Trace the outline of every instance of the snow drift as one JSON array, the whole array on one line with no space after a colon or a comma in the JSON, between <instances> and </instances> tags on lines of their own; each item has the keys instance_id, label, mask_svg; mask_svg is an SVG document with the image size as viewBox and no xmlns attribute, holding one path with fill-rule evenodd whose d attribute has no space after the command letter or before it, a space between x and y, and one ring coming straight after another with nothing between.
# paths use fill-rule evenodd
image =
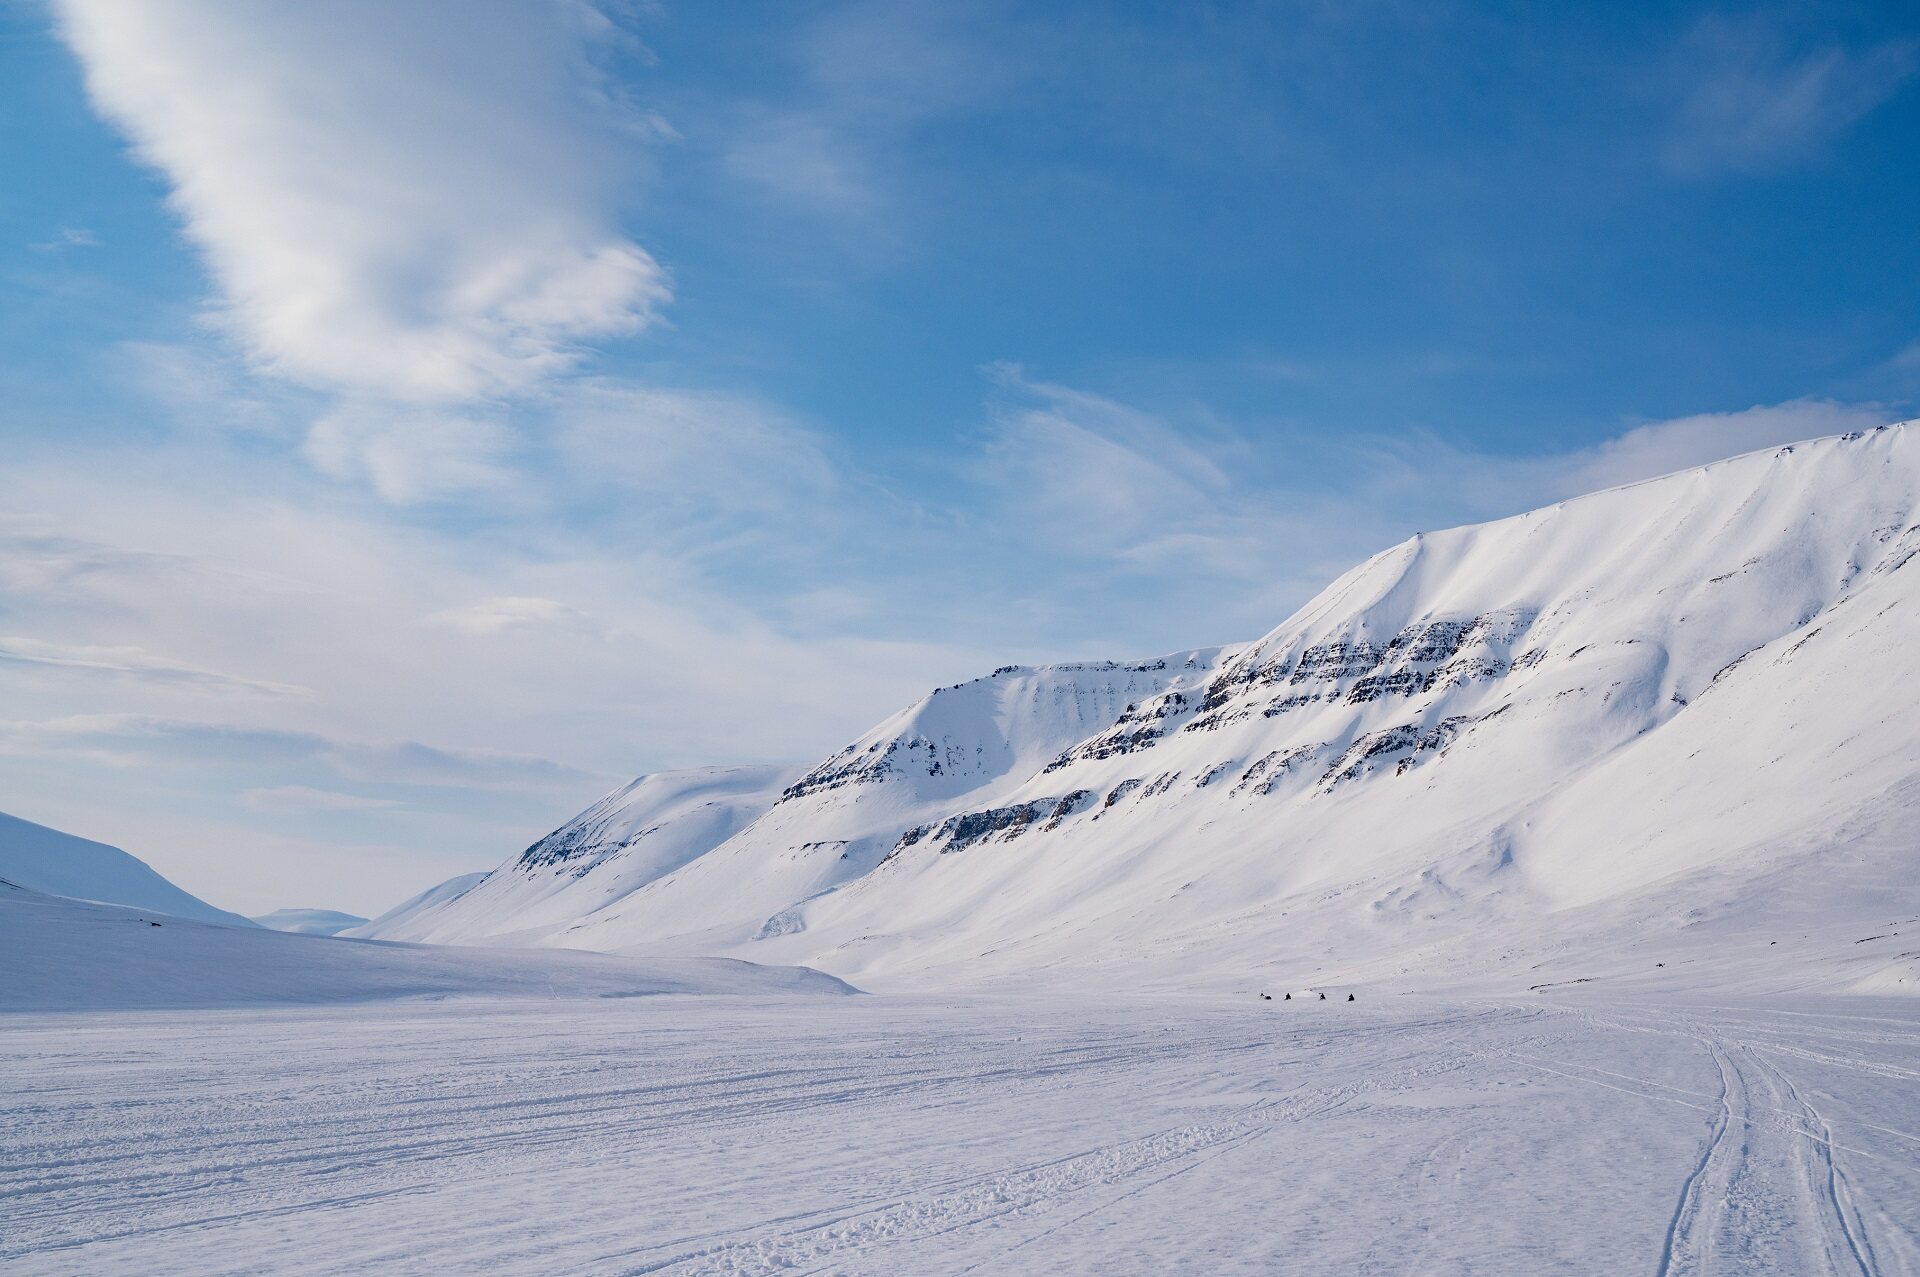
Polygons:
<instances>
[{"instance_id":1,"label":"snow drift","mask_svg":"<svg viewBox=\"0 0 1920 1277\"><path fill-rule=\"evenodd\" d=\"M1490 523L1415 537L1360 564L1258 642L1136 662L1014 668L934 693L809 770L709 770L642 778L462 892L362 929L367 935L742 956L817 965L863 982L1122 977L1135 984L1371 982L1386 986L1542 986L1566 982L1913 991L1920 951L1900 934L1920 913L1920 681L1911 673L1920 617L1920 437L1908 425L1763 451Z\"/></svg>"}]
</instances>

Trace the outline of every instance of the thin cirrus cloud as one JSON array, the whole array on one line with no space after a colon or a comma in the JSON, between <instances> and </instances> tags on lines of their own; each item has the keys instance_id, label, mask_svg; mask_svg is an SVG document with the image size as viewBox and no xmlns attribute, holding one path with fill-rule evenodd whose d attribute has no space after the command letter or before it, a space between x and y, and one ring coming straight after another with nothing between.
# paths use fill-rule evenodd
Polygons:
<instances>
[{"instance_id":1,"label":"thin cirrus cloud","mask_svg":"<svg viewBox=\"0 0 1920 1277\"><path fill-rule=\"evenodd\" d=\"M43 253L58 253L73 249L99 248L102 242L94 232L85 228L68 226L62 228L50 239L29 245L32 251Z\"/></svg>"},{"instance_id":2,"label":"thin cirrus cloud","mask_svg":"<svg viewBox=\"0 0 1920 1277\"><path fill-rule=\"evenodd\" d=\"M585 620L584 614L563 602L539 596L495 596L459 607L441 610L424 618L427 624L451 629L474 636L486 636L518 630L534 630L555 626L566 626Z\"/></svg>"},{"instance_id":3,"label":"thin cirrus cloud","mask_svg":"<svg viewBox=\"0 0 1920 1277\"><path fill-rule=\"evenodd\" d=\"M1893 414L1879 405L1806 400L1643 423L1595 445L1537 455L1488 455L1422 432L1344 440L1337 487L1309 465L1260 470L1256 442L1216 423L1208 445L1151 414L1083 391L1024 380L1004 369L999 382L1011 401L997 412L979 477L1005 524L1034 539L1023 553L1084 555L1095 569L1150 582L1157 597L1194 592L1183 614L1211 613L1222 630L1238 621L1264 628L1341 568L1417 530L1501 517L1556 499L1655 477L1753 450L1885 424Z\"/></svg>"},{"instance_id":4,"label":"thin cirrus cloud","mask_svg":"<svg viewBox=\"0 0 1920 1277\"><path fill-rule=\"evenodd\" d=\"M1167 423L1139 409L1071 387L1027 380L1017 367L1003 366L991 370L1000 392L978 472L979 480L1001 499L1027 512L1026 525L1041 529L1052 544L1099 553L1125 552L1139 539L1194 520L1214 521L1223 505L1232 503L1234 485L1214 458Z\"/></svg>"},{"instance_id":5,"label":"thin cirrus cloud","mask_svg":"<svg viewBox=\"0 0 1920 1277\"><path fill-rule=\"evenodd\" d=\"M1900 39L1855 45L1828 43L1816 48L1795 48L1777 19L1755 13L1740 17L1713 15L1699 21L1681 43L1672 63L1672 80L1680 92L1679 109L1668 135L1663 157L1670 171L1689 177L1772 172L1809 159L1903 88L1920 70L1920 42Z\"/></svg>"},{"instance_id":6,"label":"thin cirrus cloud","mask_svg":"<svg viewBox=\"0 0 1920 1277\"><path fill-rule=\"evenodd\" d=\"M875 215L889 207L891 185L913 131L928 121L991 101L1010 76L1006 54L977 29L979 13L966 7L855 2L814 13L786 52L785 68L793 76L789 91L735 108L722 149L722 165L730 175L779 199L784 207L852 219L866 238L889 227Z\"/></svg>"},{"instance_id":7,"label":"thin cirrus cloud","mask_svg":"<svg viewBox=\"0 0 1920 1277\"><path fill-rule=\"evenodd\" d=\"M1818 437L1868 429L1890 422L1892 413L1875 404L1844 404L1829 400L1805 399L1774 405L1758 405L1740 411L1698 414L1635 427L1597 446L1574 453L1558 462L1558 475L1549 481L1548 490L1569 496L1638 481L1752 451Z\"/></svg>"},{"instance_id":8,"label":"thin cirrus cloud","mask_svg":"<svg viewBox=\"0 0 1920 1277\"><path fill-rule=\"evenodd\" d=\"M456 411L428 410L377 403L355 402L338 405L314 422L301 447L301 455L319 472L335 480L366 483L385 501L401 506L477 492L501 492L515 486L507 460L513 446L512 433L496 419Z\"/></svg>"},{"instance_id":9,"label":"thin cirrus cloud","mask_svg":"<svg viewBox=\"0 0 1920 1277\"><path fill-rule=\"evenodd\" d=\"M402 806L399 801L317 788L303 785L285 785L253 788L242 791L236 800L243 806L260 813L297 815L332 812L380 811Z\"/></svg>"},{"instance_id":10,"label":"thin cirrus cloud","mask_svg":"<svg viewBox=\"0 0 1920 1277\"><path fill-rule=\"evenodd\" d=\"M116 763L179 761L190 767L219 762L259 766L305 762L318 764L342 779L358 782L463 789L486 786L536 790L570 789L594 774L542 757L502 750L445 748L410 740L366 741L301 730L252 727L229 723L145 714L88 714L36 721L0 721L0 751L10 746L40 752L73 751Z\"/></svg>"},{"instance_id":11,"label":"thin cirrus cloud","mask_svg":"<svg viewBox=\"0 0 1920 1277\"><path fill-rule=\"evenodd\" d=\"M261 368L314 389L427 405L515 393L577 364L580 342L641 329L670 295L665 270L618 227L617 208L640 162L638 139L606 95L592 96L584 8L556 0L433 0L396 6L361 0L294 6L240 6L201 0L57 0L60 33L82 62L93 103L170 182L172 205L209 268L222 299L216 316Z\"/></svg>"},{"instance_id":12,"label":"thin cirrus cloud","mask_svg":"<svg viewBox=\"0 0 1920 1277\"><path fill-rule=\"evenodd\" d=\"M157 685L170 685L202 691L251 694L278 697L312 697L311 690L299 686L243 677L182 663L132 646L102 646L61 644L20 637L0 637L0 663L38 667L44 670L89 675L105 675Z\"/></svg>"},{"instance_id":13,"label":"thin cirrus cloud","mask_svg":"<svg viewBox=\"0 0 1920 1277\"><path fill-rule=\"evenodd\" d=\"M683 521L695 521L702 510L736 524L746 517L798 516L833 499L843 479L821 435L776 406L750 395L649 386L604 379L585 379L554 396L551 419L559 453L573 483L605 483Z\"/></svg>"}]
</instances>

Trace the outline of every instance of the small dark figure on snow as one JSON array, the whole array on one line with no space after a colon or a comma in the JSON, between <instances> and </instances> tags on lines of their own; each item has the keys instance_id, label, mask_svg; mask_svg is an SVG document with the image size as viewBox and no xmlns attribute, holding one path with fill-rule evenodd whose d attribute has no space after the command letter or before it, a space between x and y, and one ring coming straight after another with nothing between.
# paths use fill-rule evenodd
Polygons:
<instances>
[{"instance_id":1,"label":"small dark figure on snow","mask_svg":"<svg viewBox=\"0 0 1920 1277\"><path fill-rule=\"evenodd\" d=\"M1348 1002L1353 1002L1356 1000L1354 995L1350 993L1347 999Z\"/></svg>"},{"instance_id":2,"label":"small dark figure on snow","mask_svg":"<svg viewBox=\"0 0 1920 1277\"><path fill-rule=\"evenodd\" d=\"M1285 994L1283 1000L1292 1000L1290 992Z\"/></svg>"},{"instance_id":3,"label":"small dark figure on snow","mask_svg":"<svg viewBox=\"0 0 1920 1277\"><path fill-rule=\"evenodd\" d=\"M1324 992L1319 993L1319 1000L1326 1000L1326 996Z\"/></svg>"},{"instance_id":4,"label":"small dark figure on snow","mask_svg":"<svg viewBox=\"0 0 1920 1277\"><path fill-rule=\"evenodd\" d=\"M1272 1000L1270 994L1262 993L1260 996L1262 1000Z\"/></svg>"}]
</instances>

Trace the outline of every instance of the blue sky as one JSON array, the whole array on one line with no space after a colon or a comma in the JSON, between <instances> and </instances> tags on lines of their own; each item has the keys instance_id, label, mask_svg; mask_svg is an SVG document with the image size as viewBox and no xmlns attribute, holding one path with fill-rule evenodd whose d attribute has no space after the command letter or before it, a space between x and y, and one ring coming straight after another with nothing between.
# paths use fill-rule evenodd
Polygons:
<instances>
[{"instance_id":1,"label":"blue sky","mask_svg":"<svg viewBox=\"0 0 1920 1277\"><path fill-rule=\"evenodd\" d=\"M1353 561L1419 529L1481 519L1757 446L1911 416L1920 393L1920 21L1907 6L701 4L440 0L285 7L192 0L17 0L0 11L0 808L127 847L221 905L377 908L453 872L490 865L630 774L656 767L821 756L920 690L1012 661L1134 655L1258 636Z\"/></svg>"}]
</instances>

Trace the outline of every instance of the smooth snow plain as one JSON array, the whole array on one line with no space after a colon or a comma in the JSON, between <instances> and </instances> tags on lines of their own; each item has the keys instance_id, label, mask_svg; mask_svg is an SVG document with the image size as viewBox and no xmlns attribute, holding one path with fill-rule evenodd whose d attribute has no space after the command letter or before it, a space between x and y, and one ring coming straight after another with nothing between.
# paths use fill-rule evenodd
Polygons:
<instances>
[{"instance_id":1,"label":"smooth snow plain","mask_svg":"<svg viewBox=\"0 0 1920 1277\"><path fill-rule=\"evenodd\" d=\"M0 1015L0 1269L13 1274L716 1273L1651 1273L1899 1274L1920 1271L1920 1010L1908 999L1837 998L1795 1002L1582 1001L1571 995L1444 1003L1408 996L1358 1002L1283 1001L1108 996L463 999L329 1006Z\"/></svg>"}]
</instances>

